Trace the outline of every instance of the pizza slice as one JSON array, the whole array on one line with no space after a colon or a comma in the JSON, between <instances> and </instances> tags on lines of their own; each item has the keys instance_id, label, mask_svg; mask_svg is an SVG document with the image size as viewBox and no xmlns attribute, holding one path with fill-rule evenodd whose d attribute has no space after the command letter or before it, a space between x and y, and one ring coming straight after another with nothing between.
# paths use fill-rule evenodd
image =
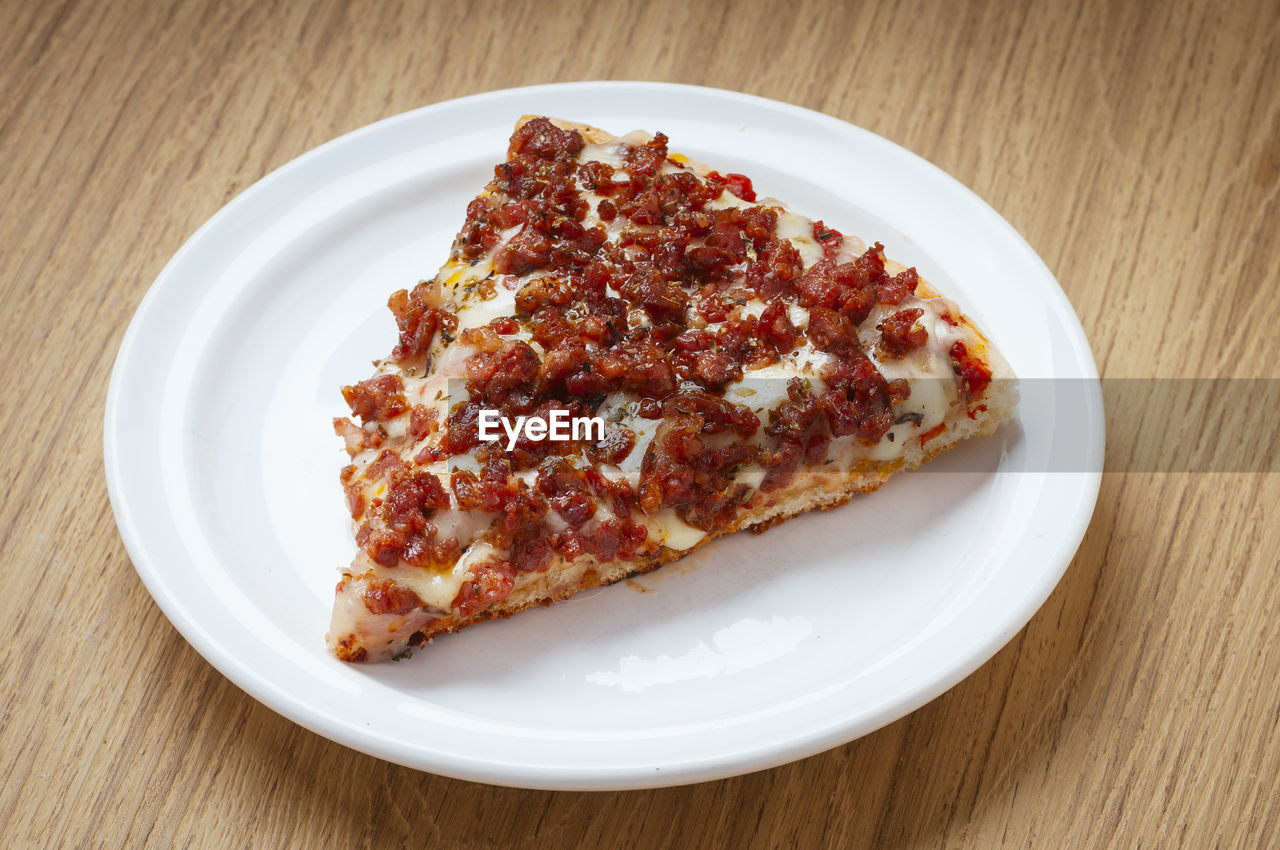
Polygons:
<instances>
[{"instance_id":1,"label":"pizza slice","mask_svg":"<svg viewBox=\"0 0 1280 850\"><path fill-rule=\"evenodd\" d=\"M990 434L1013 413L1018 394L1009 366L959 308L873 245L796 214L774 199L757 199L748 177L719 173L668 150L666 136L637 132L618 138L591 127L541 116L519 122L491 182L469 206L448 260L434 278L390 296L400 338L370 378L342 389L354 418L334 420L352 461L340 473L359 550L338 584L327 645L343 661L383 660L485 618L500 617L657 567L725 534L748 528L758 531L804 511L837 506L969 437Z\"/></svg>"}]
</instances>

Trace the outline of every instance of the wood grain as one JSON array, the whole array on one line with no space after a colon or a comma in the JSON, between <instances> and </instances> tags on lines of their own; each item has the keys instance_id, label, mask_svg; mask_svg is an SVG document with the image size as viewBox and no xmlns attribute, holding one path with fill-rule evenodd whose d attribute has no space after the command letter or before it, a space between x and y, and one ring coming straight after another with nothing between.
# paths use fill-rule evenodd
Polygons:
<instances>
[{"instance_id":1,"label":"wood grain","mask_svg":"<svg viewBox=\"0 0 1280 850\"><path fill-rule=\"evenodd\" d=\"M354 753L287 722L244 695L199 657L171 627L135 576L112 522L102 473L100 428L110 366L128 319L163 264L209 215L262 175L330 137L412 107L498 87L575 79L659 79L731 88L798 103L854 122L916 151L969 185L1019 228L1061 280L1109 377L1280 378L1280 7L1268 0L1224 4L1066 1L1039 3L633 3L113 2L0 0L0 242L0 565L0 846L611 846L1268 846L1280 830L1280 530L1280 476L1125 469L1125 441L1112 441L1096 516L1074 563L1048 602L1016 639L969 679L921 710L861 740L794 764L730 780L650 792L594 794L515 791L432 777ZM1109 409L1112 426L1142 412L1142 399Z\"/></svg>"}]
</instances>

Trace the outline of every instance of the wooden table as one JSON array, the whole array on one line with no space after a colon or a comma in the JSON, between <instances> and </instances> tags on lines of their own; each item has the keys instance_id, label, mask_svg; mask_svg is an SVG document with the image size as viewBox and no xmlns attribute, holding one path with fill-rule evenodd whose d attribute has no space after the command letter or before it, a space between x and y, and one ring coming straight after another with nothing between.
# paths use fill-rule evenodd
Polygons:
<instances>
[{"instance_id":1,"label":"wooden table","mask_svg":"<svg viewBox=\"0 0 1280 850\"><path fill-rule=\"evenodd\" d=\"M424 4L99 2L0 2L0 219L0 481L0 659L0 846L379 846L404 842L473 847L689 843L693 846L1260 846L1280 840L1280 475L1128 467L1125 440L1113 438L1094 522L1061 584L1027 627L979 672L921 710L863 739L791 765L735 779L651 792L589 794L508 790L435 777L359 755L282 719L224 679L177 635L134 574L110 514L99 451L109 368L129 317L164 263L209 215L265 173L333 136L412 107L493 88L564 80L647 78L725 87L794 102L857 123L926 157L974 189L1018 228L1055 272L1082 319L1105 377L1280 378L1280 7L1272 0L1225 3L887 3L840 9L839 4L593 3ZM1135 414L1112 393L1108 426L1121 438ZM1232 413L1274 423L1275 408Z\"/></svg>"}]
</instances>

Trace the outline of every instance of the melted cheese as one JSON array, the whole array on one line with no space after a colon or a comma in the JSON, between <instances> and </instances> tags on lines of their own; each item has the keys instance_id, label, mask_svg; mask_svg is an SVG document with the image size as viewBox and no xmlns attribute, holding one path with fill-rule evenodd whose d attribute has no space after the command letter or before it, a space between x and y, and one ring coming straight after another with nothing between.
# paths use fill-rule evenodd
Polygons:
<instances>
[{"instance_id":1,"label":"melted cheese","mask_svg":"<svg viewBox=\"0 0 1280 850\"><path fill-rule=\"evenodd\" d=\"M494 319L514 315L516 311L515 305L516 291L511 285L518 281L508 276L500 276L491 281L491 290L493 297L486 299L475 289L467 299L464 307L457 312L458 322L457 332L486 325Z\"/></svg>"},{"instance_id":2,"label":"melted cheese","mask_svg":"<svg viewBox=\"0 0 1280 850\"><path fill-rule=\"evenodd\" d=\"M473 567L486 561L500 559L500 553L487 543L477 542L468 547L450 570L438 571L405 567L384 568L375 564L375 572L381 576L392 578L410 588L429 606L441 611L448 611L465 581L469 579Z\"/></svg>"},{"instance_id":3,"label":"melted cheese","mask_svg":"<svg viewBox=\"0 0 1280 850\"><path fill-rule=\"evenodd\" d=\"M707 536L706 532L682 521L673 509L665 508L656 514L647 518L646 525L660 543L670 549L683 551L690 548Z\"/></svg>"},{"instance_id":4,"label":"melted cheese","mask_svg":"<svg viewBox=\"0 0 1280 850\"><path fill-rule=\"evenodd\" d=\"M739 207L744 208L757 206L758 204L744 200L740 198L732 192L726 189L719 196L708 203L708 207L715 209L723 209L733 207Z\"/></svg>"},{"instance_id":5,"label":"melted cheese","mask_svg":"<svg viewBox=\"0 0 1280 850\"><path fill-rule=\"evenodd\" d=\"M634 131L626 135L605 143L592 143L586 144L577 156L579 162L599 161L609 165L616 169L623 169L625 165L624 157L628 149L633 146L645 143L654 137L642 131Z\"/></svg>"},{"instance_id":6,"label":"melted cheese","mask_svg":"<svg viewBox=\"0 0 1280 850\"><path fill-rule=\"evenodd\" d=\"M789 240L799 253L805 266L810 266L823 258L824 254L823 247L813 238L813 222L779 207L776 235Z\"/></svg>"},{"instance_id":7,"label":"melted cheese","mask_svg":"<svg viewBox=\"0 0 1280 850\"><path fill-rule=\"evenodd\" d=\"M595 414L605 421L607 425L621 425L629 429L635 437L635 442L631 451L616 467L618 474L627 476L633 490L637 489L639 473L644 456L662 420L647 419L637 415L638 401L618 392L607 397Z\"/></svg>"},{"instance_id":8,"label":"melted cheese","mask_svg":"<svg viewBox=\"0 0 1280 850\"><path fill-rule=\"evenodd\" d=\"M464 304L477 284L493 274L493 260L497 247L474 263L451 261L448 274L441 273L440 279L441 291L452 307L458 307Z\"/></svg>"},{"instance_id":9,"label":"melted cheese","mask_svg":"<svg viewBox=\"0 0 1280 850\"><path fill-rule=\"evenodd\" d=\"M879 305L863 325L861 341L880 371L889 380L904 378L911 387L911 394L898 410L899 415L919 414L920 423L901 422L893 427L894 438L884 437L870 456L877 460L889 460L900 456L908 439L916 433L927 432L942 422L948 411L958 400L958 389L950 358L950 349L963 335L962 331L939 317L951 305L941 299L922 299L912 296L895 306ZM920 320L929 335L926 344L899 359L884 354L875 344L875 326L892 311L917 308L925 311Z\"/></svg>"},{"instance_id":10,"label":"melted cheese","mask_svg":"<svg viewBox=\"0 0 1280 850\"><path fill-rule=\"evenodd\" d=\"M742 378L725 386L725 398L734 403L748 407L765 421L768 412L774 409L787 398L787 386L794 377L807 382L811 392L820 393L826 386L821 377L822 368L835 360L832 356L815 348L806 341L805 345L781 357L777 362L764 366L745 370Z\"/></svg>"},{"instance_id":11,"label":"melted cheese","mask_svg":"<svg viewBox=\"0 0 1280 850\"><path fill-rule=\"evenodd\" d=\"M460 511L455 495L451 494L451 509L437 511L433 516L431 522L438 530L439 539L457 538L460 546L465 548L488 529L498 514L480 510Z\"/></svg>"}]
</instances>

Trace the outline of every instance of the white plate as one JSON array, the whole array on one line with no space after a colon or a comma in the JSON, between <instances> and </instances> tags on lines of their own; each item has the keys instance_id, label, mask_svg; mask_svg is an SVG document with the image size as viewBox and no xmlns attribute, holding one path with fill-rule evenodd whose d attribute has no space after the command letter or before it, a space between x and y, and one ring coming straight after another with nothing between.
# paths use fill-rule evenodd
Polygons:
<instances>
[{"instance_id":1,"label":"white plate","mask_svg":"<svg viewBox=\"0 0 1280 850\"><path fill-rule=\"evenodd\" d=\"M841 744L906 714L961 680L1011 638L1046 598L1078 547L1096 500L1104 441L1095 364L1077 318L1048 270L1012 227L967 189L919 157L855 126L790 105L718 90L650 83L582 83L502 91L441 103L376 123L323 145L269 175L228 204L181 248L146 295L125 336L113 372L105 419L105 464L115 518L139 575L170 620L204 657L257 700L326 737L390 761L465 779L538 788L614 789L680 784L770 767ZM512 123L523 113L555 114L621 133L636 128L665 131L678 151L754 178L757 189L848 232L884 242L890 256L913 265L975 316L1022 378L1080 379L1079 400L1065 405L1051 393L1021 407L1020 420L838 510L796 518L762 536L736 535L646 577L438 640L407 662L352 667L330 658L323 644L337 571L355 551L336 474L346 459L329 419L347 413L337 388L362 378L395 340L388 293L435 273L471 199L501 160ZM1046 472L1047 449L1067 433L1080 436L1056 472Z\"/></svg>"}]
</instances>

